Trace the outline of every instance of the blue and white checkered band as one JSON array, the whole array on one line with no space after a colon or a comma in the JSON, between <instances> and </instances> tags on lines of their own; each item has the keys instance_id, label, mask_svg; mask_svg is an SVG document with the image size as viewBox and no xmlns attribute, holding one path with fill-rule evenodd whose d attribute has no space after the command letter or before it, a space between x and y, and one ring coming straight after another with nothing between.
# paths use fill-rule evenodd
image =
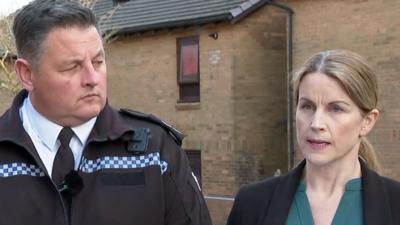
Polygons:
<instances>
[{"instance_id":1,"label":"blue and white checkered band","mask_svg":"<svg viewBox=\"0 0 400 225\"><path fill-rule=\"evenodd\" d=\"M160 160L160 156L158 152L152 153L146 155L134 156L124 156L120 157L116 156L107 156L94 160L90 160L83 158L80 168L81 171L87 173L92 173L104 169L124 169L143 168L154 165L160 166L161 174L165 173L167 171L168 163Z\"/></svg>"},{"instance_id":2,"label":"blue and white checkered band","mask_svg":"<svg viewBox=\"0 0 400 225\"><path fill-rule=\"evenodd\" d=\"M46 176L45 175L45 174L40 168L35 165L23 163L11 163L9 164L0 164L0 177L9 177L21 175L40 177Z\"/></svg>"}]
</instances>

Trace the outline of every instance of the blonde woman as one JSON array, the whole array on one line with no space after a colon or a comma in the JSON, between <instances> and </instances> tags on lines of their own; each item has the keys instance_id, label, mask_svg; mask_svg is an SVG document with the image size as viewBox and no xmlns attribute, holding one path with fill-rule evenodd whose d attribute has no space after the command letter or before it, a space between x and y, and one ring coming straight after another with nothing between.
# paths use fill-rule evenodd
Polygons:
<instances>
[{"instance_id":1,"label":"blonde woman","mask_svg":"<svg viewBox=\"0 0 400 225\"><path fill-rule=\"evenodd\" d=\"M332 50L318 53L309 58L294 76L293 83L297 105L296 112L296 124L298 145L304 159L298 166L286 175L242 187L238 194L228 220L228 225L336 225L400 225L400 183L380 175L380 166L376 158L374 150L365 136L370 132L379 116L378 103L378 90L375 74L366 61L358 54L343 50Z\"/></svg>"}]
</instances>

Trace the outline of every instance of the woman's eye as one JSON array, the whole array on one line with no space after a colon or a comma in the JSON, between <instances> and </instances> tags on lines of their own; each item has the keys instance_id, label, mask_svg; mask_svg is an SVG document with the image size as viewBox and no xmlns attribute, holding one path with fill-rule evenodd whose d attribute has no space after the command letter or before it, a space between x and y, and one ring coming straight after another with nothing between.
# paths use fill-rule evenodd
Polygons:
<instances>
[{"instance_id":1,"label":"woman's eye","mask_svg":"<svg viewBox=\"0 0 400 225\"><path fill-rule=\"evenodd\" d=\"M305 110L312 110L313 106L312 108L312 105L308 104L301 104L300 107L300 109Z\"/></svg>"},{"instance_id":2,"label":"woman's eye","mask_svg":"<svg viewBox=\"0 0 400 225\"><path fill-rule=\"evenodd\" d=\"M343 110L340 106L334 105L330 107L331 109L331 111L336 112L342 112Z\"/></svg>"}]
</instances>

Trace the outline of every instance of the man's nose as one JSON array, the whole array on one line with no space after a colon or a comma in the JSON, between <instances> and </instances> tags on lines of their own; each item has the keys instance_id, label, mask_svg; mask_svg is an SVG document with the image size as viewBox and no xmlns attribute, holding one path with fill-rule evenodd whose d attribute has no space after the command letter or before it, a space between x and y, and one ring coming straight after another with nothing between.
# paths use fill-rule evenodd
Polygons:
<instances>
[{"instance_id":1,"label":"man's nose","mask_svg":"<svg viewBox=\"0 0 400 225\"><path fill-rule=\"evenodd\" d=\"M85 66L82 77L82 81L84 86L96 86L98 83L100 78L100 74L96 70L92 62L89 62L85 64Z\"/></svg>"}]
</instances>

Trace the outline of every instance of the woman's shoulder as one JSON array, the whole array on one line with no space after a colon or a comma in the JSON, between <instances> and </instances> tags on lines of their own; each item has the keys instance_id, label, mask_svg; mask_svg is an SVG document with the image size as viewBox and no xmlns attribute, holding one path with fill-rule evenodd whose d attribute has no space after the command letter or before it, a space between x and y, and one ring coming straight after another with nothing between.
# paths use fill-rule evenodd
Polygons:
<instances>
[{"instance_id":1,"label":"woman's shoulder","mask_svg":"<svg viewBox=\"0 0 400 225\"><path fill-rule=\"evenodd\" d=\"M268 178L264 180L242 186L236 196L232 209L228 218L227 224L230 225L257 224L259 220L263 218L264 212L270 200L273 195L275 187L279 183L280 177L275 177L271 178Z\"/></svg>"},{"instance_id":2,"label":"woman's shoulder","mask_svg":"<svg viewBox=\"0 0 400 225\"><path fill-rule=\"evenodd\" d=\"M385 187L385 188L390 196L391 197L395 197L393 198L399 199L400 197L400 182L391 178L383 176L381 178Z\"/></svg>"},{"instance_id":3,"label":"woman's shoulder","mask_svg":"<svg viewBox=\"0 0 400 225\"><path fill-rule=\"evenodd\" d=\"M381 174L369 168L366 164L366 163L361 160L360 159L361 169L362 169L363 185L366 189L366 192L368 189L368 194L374 195L377 193L372 193L377 191L384 192L381 194L386 194L391 198L389 199L394 199L395 197L396 201L400 195L400 182L388 177Z\"/></svg>"},{"instance_id":4,"label":"woman's shoulder","mask_svg":"<svg viewBox=\"0 0 400 225\"><path fill-rule=\"evenodd\" d=\"M381 198L387 200L382 204L381 205L383 208L388 207L386 211L387 211L387 215L392 215L390 216L389 216L393 222L393 224L400 224L400 217L398 212L400 211L400 182L390 178L382 176L381 178L383 186L382 195L387 196L383 198L381 196Z\"/></svg>"},{"instance_id":5,"label":"woman's shoulder","mask_svg":"<svg viewBox=\"0 0 400 225\"><path fill-rule=\"evenodd\" d=\"M282 190L276 191L277 187L285 189L285 191L296 191L297 187L302 171L304 167L305 163L303 160L300 164L286 174L279 176L266 178L266 179L253 183L242 186L239 191L236 197L237 201L243 201L256 202L261 201L265 202L270 200L272 195L276 193L282 194Z\"/></svg>"},{"instance_id":6,"label":"woman's shoulder","mask_svg":"<svg viewBox=\"0 0 400 225\"><path fill-rule=\"evenodd\" d=\"M280 208L290 207L293 195L296 189L305 163L303 162L298 166L284 175L275 177L270 177L258 182L253 183L242 186L237 194L230 214L228 218L228 225L237 225L258 224L268 216L272 205L279 204ZM285 217L286 210L277 213L275 207L272 214L275 219Z\"/></svg>"},{"instance_id":7,"label":"woman's shoulder","mask_svg":"<svg viewBox=\"0 0 400 225\"><path fill-rule=\"evenodd\" d=\"M249 184L243 185L239 190L235 198L235 203L238 204L242 205L246 205L250 204L252 206L251 208L260 206L266 204L274 193L275 188L279 182L281 178L282 177L274 177L270 178L267 178L261 181L256 182Z\"/></svg>"}]
</instances>

